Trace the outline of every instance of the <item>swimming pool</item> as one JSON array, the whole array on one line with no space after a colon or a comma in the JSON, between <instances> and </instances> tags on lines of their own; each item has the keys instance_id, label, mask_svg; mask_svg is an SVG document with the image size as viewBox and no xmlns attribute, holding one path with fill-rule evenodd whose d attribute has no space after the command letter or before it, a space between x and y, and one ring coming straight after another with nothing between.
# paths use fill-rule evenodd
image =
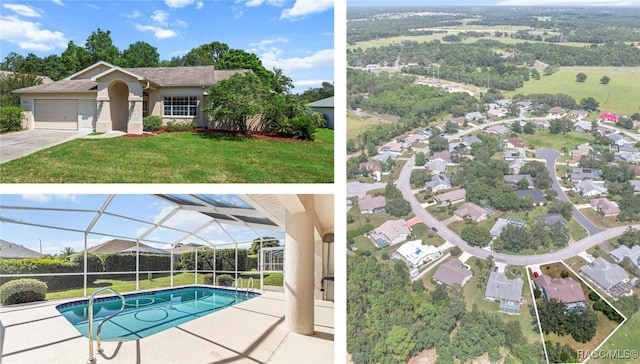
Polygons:
<instances>
[{"instance_id":1,"label":"swimming pool","mask_svg":"<svg viewBox=\"0 0 640 364\"><path fill-rule=\"evenodd\" d=\"M197 286L176 288L123 295L125 299L125 306L124 311L104 323L101 332L102 341L123 341L140 339L233 305L260 295L258 293ZM83 335L88 338L88 299L84 299L59 305L55 308ZM95 297L93 310L94 314L93 337L95 338L98 325L105 319L119 311L123 302L118 296Z\"/></svg>"}]
</instances>

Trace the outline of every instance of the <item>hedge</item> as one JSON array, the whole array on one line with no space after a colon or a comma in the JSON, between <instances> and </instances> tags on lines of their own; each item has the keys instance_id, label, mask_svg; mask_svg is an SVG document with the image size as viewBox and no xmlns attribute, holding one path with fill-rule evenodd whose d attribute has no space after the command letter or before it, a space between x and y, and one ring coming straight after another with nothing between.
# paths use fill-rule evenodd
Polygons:
<instances>
[{"instance_id":1,"label":"hedge","mask_svg":"<svg viewBox=\"0 0 640 364\"><path fill-rule=\"evenodd\" d=\"M157 115L150 115L148 116L143 118L143 130L146 131L156 131L161 129L163 125L163 122L161 117Z\"/></svg>"},{"instance_id":2,"label":"hedge","mask_svg":"<svg viewBox=\"0 0 640 364\"><path fill-rule=\"evenodd\" d=\"M22 130L22 114L23 110L21 107L11 106L2 106L0 109L0 133L5 133L3 132Z\"/></svg>"},{"instance_id":3,"label":"hedge","mask_svg":"<svg viewBox=\"0 0 640 364\"><path fill-rule=\"evenodd\" d=\"M216 249L215 252L216 259L215 268L216 271L235 271L235 249ZM198 270L213 270L213 249L206 248L198 251ZM187 252L181 254L180 261L183 270L195 270L195 252ZM250 270L247 265L247 250L238 250L238 271Z\"/></svg>"},{"instance_id":4,"label":"hedge","mask_svg":"<svg viewBox=\"0 0 640 364\"><path fill-rule=\"evenodd\" d=\"M15 279L0 286L0 303L3 305L10 305L14 304L41 301L45 300L47 289L47 284L41 281L34 279Z\"/></svg>"},{"instance_id":5,"label":"hedge","mask_svg":"<svg viewBox=\"0 0 640 364\"><path fill-rule=\"evenodd\" d=\"M104 264L100 256L92 253L88 253L87 256L87 272L104 272ZM79 253L71 256L71 261L79 266L81 272L84 272L84 253ZM102 276L99 275L88 275L87 277L88 283L93 283Z\"/></svg>"},{"instance_id":6,"label":"hedge","mask_svg":"<svg viewBox=\"0 0 640 364\"><path fill-rule=\"evenodd\" d=\"M79 265L75 263L57 259L39 258L34 258L30 259L0 259L0 271L4 274L34 274L57 273L81 273L79 275L44 276L38 278L47 284L49 290L64 290L69 288L82 286L84 281L82 275L83 271ZM18 279L19 278L0 278L0 283L2 283Z\"/></svg>"},{"instance_id":7,"label":"hedge","mask_svg":"<svg viewBox=\"0 0 640 364\"><path fill-rule=\"evenodd\" d=\"M136 271L136 254L127 255L129 254L103 254L104 268L104 272L120 272L129 271L133 272ZM171 255L158 255L140 254L139 257L140 266L139 271L167 271L171 269Z\"/></svg>"}]
</instances>

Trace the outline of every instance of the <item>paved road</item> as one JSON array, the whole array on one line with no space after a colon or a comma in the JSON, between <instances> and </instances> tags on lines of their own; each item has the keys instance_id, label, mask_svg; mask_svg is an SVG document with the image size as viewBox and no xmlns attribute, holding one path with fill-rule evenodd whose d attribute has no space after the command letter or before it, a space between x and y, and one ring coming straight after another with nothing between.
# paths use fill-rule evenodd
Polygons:
<instances>
[{"instance_id":1,"label":"paved road","mask_svg":"<svg viewBox=\"0 0 640 364\"><path fill-rule=\"evenodd\" d=\"M571 202L561 187L556 177L555 170L555 164L557 159L561 154L555 150L547 149L541 149L536 152L536 155L545 159L547 169L552 177L552 187L558 194L559 199L567 202ZM588 231L589 235L593 235L605 230L595 225L580 212L574 204L572 213L574 218Z\"/></svg>"}]
</instances>

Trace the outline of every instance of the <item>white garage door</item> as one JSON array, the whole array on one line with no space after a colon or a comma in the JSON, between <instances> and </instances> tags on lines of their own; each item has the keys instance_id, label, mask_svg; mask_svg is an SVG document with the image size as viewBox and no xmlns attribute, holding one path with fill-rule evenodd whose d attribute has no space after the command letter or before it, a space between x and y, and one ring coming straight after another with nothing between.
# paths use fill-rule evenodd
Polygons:
<instances>
[{"instance_id":1,"label":"white garage door","mask_svg":"<svg viewBox=\"0 0 640 364\"><path fill-rule=\"evenodd\" d=\"M34 101L34 113L35 129L49 129L78 130L78 105L77 100L53 100L42 99Z\"/></svg>"}]
</instances>

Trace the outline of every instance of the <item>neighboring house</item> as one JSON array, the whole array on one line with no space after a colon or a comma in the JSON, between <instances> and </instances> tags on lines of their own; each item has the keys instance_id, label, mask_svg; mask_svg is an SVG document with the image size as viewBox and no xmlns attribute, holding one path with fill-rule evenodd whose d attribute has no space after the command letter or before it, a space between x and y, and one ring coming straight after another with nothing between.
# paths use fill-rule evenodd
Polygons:
<instances>
[{"instance_id":1,"label":"neighboring house","mask_svg":"<svg viewBox=\"0 0 640 364\"><path fill-rule=\"evenodd\" d=\"M634 195L640 193L640 180L632 180L628 182L633 186Z\"/></svg>"},{"instance_id":2,"label":"neighboring house","mask_svg":"<svg viewBox=\"0 0 640 364\"><path fill-rule=\"evenodd\" d=\"M451 152L447 150L442 150L444 151L437 152L432 155L429 159L430 161L441 160L448 164L452 163L452 161L451 156L452 156Z\"/></svg>"},{"instance_id":3,"label":"neighboring house","mask_svg":"<svg viewBox=\"0 0 640 364\"><path fill-rule=\"evenodd\" d=\"M501 146L504 148L512 149L516 148L521 149L525 148L525 144L524 141L520 140L521 139L514 137L512 137L502 141Z\"/></svg>"},{"instance_id":4,"label":"neighboring house","mask_svg":"<svg viewBox=\"0 0 640 364\"><path fill-rule=\"evenodd\" d=\"M500 301L499 311L514 314L519 314L523 284L522 278L508 279L504 273L491 272L489 278L485 292L485 299L496 301L496 300Z\"/></svg>"},{"instance_id":5,"label":"neighboring house","mask_svg":"<svg viewBox=\"0 0 640 364\"><path fill-rule=\"evenodd\" d=\"M600 169L582 168L571 168L569 171L569 179L572 181L581 181L585 179L596 179L600 177Z\"/></svg>"},{"instance_id":6,"label":"neighboring house","mask_svg":"<svg viewBox=\"0 0 640 364\"><path fill-rule=\"evenodd\" d=\"M410 233L410 230L405 220L401 219L397 220L387 220L379 227L369 232L369 237L376 246L380 248L387 246L394 245L403 241L406 240Z\"/></svg>"},{"instance_id":7,"label":"neighboring house","mask_svg":"<svg viewBox=\"0 0 640 364\"><path fill-rule=\"evenodd\" d=\"M606 217L611 217L619 215L621 211L617 203L606 198L598 198L590 200L590 204L594 210Z\"/></svg>"},{"instance_id":8,"label":"neighboring house","mask_svg":"<svg viewBox=\"0 0 640 364\"><path fill-rule=\"evenodd\" d=\"M100 254L136 254L137 251L141 254L147 254L170 255L171 253L163 249L155 248L145 244L127 240L114 239L87 249L87 253Z\"/></svg>"},{"instance_id":9,"label":"neighboring house","mask_svg":"<svg viewBox=\"0 0 640 364\"><path fill-rule=\"evenodd\" d=\"M499 125L495 125L485 128L484 131L492 135L506 135L510 134L511 130L504 126L497 124Z\"/></svg>"},{"instance_id":10,"label":"neighboring house","mask_svg":"<svg viewBox=\"0 0 640 364\"><path fill-rule=\"evenodd\" d=\"M537 189L528 189L524 190L517 190L515 191L516 195L520 198L527 198L529 195L532 199L534 205L541 206L546 202L546 199L544 194L541 190Z\"/></svg>"},{"instance_id":11,"label":"neighboring house","mask_svg":"<svg viewBox=\"0 0 640 364\"><path fill-rule=\"evenodd\" d=\"M567 110L561 107L554 107L549 110L551 117L556 118L560 118L566 115L567 114Z\"/></svg>"},{"instance_id":12,"label":"neighboring house","mask_svg":"<svg viewBox=\"0 0 640 364\"><path fill-rule=\"evenodd\" d=\"M408 143L412 145L416 143L420 143L426 141L424 140L428 140L428 137L421 134L410 134L404 138L404 143Z\"/></svg>"},{"instance_id":13,"label":"neighboring house","mask_svg":"<svg viewBox=\"0 0 640 364\"><path fill-rule=\"evenodd\" d=\"M604 122L602 121L608 122L618 123L619 116L615 114L608 112L602 114L597 118L598 122Z\"/></svg>"},{"instance_id":14,"label":"neighboring house","mask_svg":"<svg viewBox=\"0 0 640 364\"><path fill-rule=\"evenodd\" d=\"M540 275L533 280L536 287L542 291L543 296L546 301L555 300L563 302L568 310L576 308L587 308L586 299L580 283L570 277L566 278L552 278L546 275Z\"/></svg>"},{"instance_id":15,"label":"neighboring house","mask_svg":"<svg viewBox=\"0 0 640 364\"><path fill-rule=\"evenodd\" d=\"M622 244L620 247L614 250L609 253L612 258L619 264L624 258L628 258L636 267L640 267L640 245L635 245L630 248Z\"/></svg>"},{"instance_id":16,"label":"neighboring house","mask_svg":"<svg viewBox=\"0 0 640 364\"><path fill-rule=\"evenodd\" d=\"M588 116L588 111L584 110L571 110L569 113L570 117L574 120L582 120Z\"/></svg>"},{"instance_id":17,"label":"neighboring house","mask_svg":"<svg viewBox=\"0 0 640 364\"><path fill-rule=\"evenodd\" d=\"M522 220L518 219L508 218L507 219L503 218L498 218L498 219L490 230L490 233L492 237L499 237L502 232L507 225L514 225L522 227L526 227L526 222Z\"/></svg>"},{"instance_id":18,"label":"neighboring house","mask_svg":"<svg viewBox=\"0 0 640 364\"><path fill-rule=\"evenodd\" d=\"M8 242L4 240L0 239L0 259L13 259L36 258L40 258L45 256L40 253L30 249L18 244Z\"/></svg>"},{"instance_id":19,"label":"neighboring house","mask_svg":"<svg viewBox=\"0 0 640 364\"><path fill-rule=\"evenodd\" d=\"M462 126L466 120L466 117L464 116L459 116L461 117L452 118L448 120L450 121L458 125L458 126Z\"/></svg>"},{"instance_id":20,"label":"neighboring house","mask_svg":"<svg viewBox=\"0 0 640 364\"><path fill-rule=\"evenodd\" d=\"M520 108L526 109L530 107L531 106L531 102L527 101L518 101L517 104Z\"/></svg>"},{"instance_id":21,"label":"neighboring house","mask_svg":"<svg viewBox=\"0 0 640 364\"><path fill-rule=\"evenodd\" d=\"M589 264L582 266L579 271L600 286L605 291L616 297L629 293L632 288L627 284L629 277L625 270L619 266L611 263L600 257L598 257Z\"/></svg>"},{"instance_id":22,"label":"neighboring house","mask_svg":"<svg viewBox=\"0 0 640 364\"><path fill-rule=\"evenodd\" d=\"M487 112L488 116L491 118L497 118L502 117L506 115L506 112L501 108L490 108Z\"/></svg>"},{"instance_id":23,"label":"neighboring house","mask_svg":"<svg viewBox=\"0 0 640 364\"><path fill-rule=\"evenodd\" d=\"M504 108L508 108L511 104L512 103L510 99L500 99L495 101L495 103L500 107Z\"/></svg>"},{"instance_id":24,"label":"neighboring house","mask_svg":"<svg viewBox=\"0 0 640 364\"><path fill-rule=\"evenodd\" d=\"M528 184L531 189L534 185L534 181L530 174L525 174L523 175L504 175L503 178L505 182L513 187L516 187L519 182L524 179L527 180Z\"/></svg>"},{"instance_id":25,"label":"neighboring house","mask_svg":"<svg viewBox=\"0 0 640 364\"><path fill-rule=\"evenodd\" d=\"M427 162L425 166L431 171L431 174L435 175L439 174L443 174L446 172L447 164L447 163L440 159L436 159L438 160L431 160Z\"/></svg>"},{"instance_id":26,"label":"neighboring house","mask_svg":"<svg viewBox=\"0 0 640 364\"><path fill-rule=\"evenodd\" d=\"M486 119L484 115L478 112L470 112L465 115L466 120L469 121L483 121Z\"/></svg>"},{"instance_id":27,"label":"neighboring house","mask_svg":"<svg viewBox=\"0 0 640 364\"><path fill-rule=\"evenodd\" d=\"M519 159L523 160L527 158L526 153L524 149L505 149L503 152L503 159L506 161L511 161Z\"/></svg>"},{"instance_id":28,"label":"neighboring house","mask_svg":"<svg viewBox=\"0 0 640 364\"><path fill-rule=\"evenodd\" d=\"M621 144L623 145L618 145L612 146L612 149L619 151L617 152L634 153L638 153L638 149L631 144Z\"/></svg>"},{"instance_id":29,"label":"neighboring house","mask_svg":"<svg viewBox=\"0 0 640 364\"><path fill-rule=\"evenodd\" d=\"M459 189L453 190L434 196L434 199L442 204L453 204L464 201L466 197L466 190L463 188Z\"/></svg>"},{"instance_id":30,"label":"neighboring house","mask_svg":"<svg viewBox=\"0 0 640 364\"><path fill-rule=\"evenodd\" d=\"M374 172L382 172L382 166L380 162L378 161L372 161L370 162L363 162L359 164L359 169L362 170L373 173Z\"/></svg>"},{"instance_id":31,"label":"neighboring house","mask_svg":"<svg viewBox=\"0 0 640 364\"><path fill-rule=\"evenodd\" d=\"M114 130L122 130L132 134L141 134L143 130L142 118L148 115L157 115L162 117L165 122L171 120L194 122L199 126L206 126L220 129L229 127L211 120L203 111L207 103L207 88L236 74L250 72L249 70L217 70L212 66L123 68L101 61L62 80L24 88L14 91L21 96L21 105L26 113L29 129L94 130L98 132L108 132ZM248 122L248 129L261 129L267 126L255 118Z\"/></svg>"},{"instance_id":32,"label":"neighboring house","mask_svg":"<svg viewBox=\"0 0 640 364\"><path fill-rule=\"evenodd\" d=\"M376 154L373 158L372 156L372 160L377 161L384 163L391 159L395 160L398 156L398 154L392 153L388 151L383 151L383 152Z\"/></svg>"},{"instance_id":33,"label":"neighboring house","mask_svg":"<svg viewBox=\"0 0 640 364\"><path fill-rule=\"evenodd\" d=\"M568 225L567 224L564 219L560 214L556 213L550 213L552 214L548 214L540 215L535 217L536 220L544 220L547 225L561 224L566 227Z\"/></svg>"},{"instance_id":34,"label":"neighboring house","mask_svg":"<svg viewBox=\"0 0 640 364\"><path fill-rule=\"evenodd\" d=\"M589 153L593 151L593 149L588 143L584 143L579 145L571 152L574 160L578 160L582 156L588 155Z\"/></svg>"},{"instance_id":35,"label":"neighboring house","mask_svg":"<svg viewBox=\"0 0 640 364\"><path fill-rule=\"evenodd\" d=\"M594 183L591 179L584 179L574 186L575 190L579 192L582 196L589 197L596 197L608 194L607 193L607 189L602 186L602 185Z\"/></svg>"},{"instance_id":36,"label":"neighboring house","mask_svg":"<svg viewBox=\"0 0 640 364\"><path fill-rule=\"evenodd\" d=\"M188 253L196 251L197 249L206 248L204 245L193 243L189 243L182 245L178 245L173 248L173 254L175 255L179 255L184 253ZM168 253L171 254L172 251L171 248L166 248L162 250L164 250Z\"/></svg>"},{"instance_id":37,"label":"neighboring house","mask_svg":"<svg viewBox=\"0 0 640 364\"><path fill-rule=\"evenodd\" d=\"M615 152L614 155L614 162L625 162L633 164L639 164L640 162L640 153L636 152L631 152L623 151L621 152Z\"/></svg>"},{"instance_id":38,"label":"neighboring house","mask_svg":"<svg viewBox=\"0 0 640 364\"><path fill-rule=\"evenodd\" d=\"M378 214L385 213L386 203L385 197L381 195L374 197L367 195L359 198L358 203L361 213Z\"/></svg>"},{"instance_id":39,"label":"neighboring house","mask_svg":"<svg viewBox=\"0 0 640 364\"><path fill-rule=\"evenodd\" d=\"M456 285L462 287L473 277L473 272L469 269L467 269L459 259L455 258L439 266L434 274L433 278L436 283L449 286Z\"/></svg>"},{"instance_id":40,"label":"neighboring house","mask_svg":"<svg viewBox=\"0 0 640 364\"><path fill-rule=\"evenodd\" d=\"M580 120L582 121L577 121L574 125L574 130L580 132L590 132L592 128L592 123L588 121L584 121Z\"/></svg>"},{"instance_id":41,"label":"neighboring house","mask_svg":"<svg viewBox=\"0 0 640 364\"><path fill-rule=\"evenodd\" d=\"M523 159L514 159L516 160L509 161L509 163L508 165L511 173L515 174L519 174L520 170L526 163L527 162Z\"/></svg>"},{"instance_id":42,"label":"neighboring house","mask_svg":"<svg viewBox=\"0 0 640 364\"><path fill-rule=\"evenodd\" d=\"M533 122L536 127L540 129L548 128L550 124L549 120L543 119L537 119L533 121Z\"/></svg>"},{"instance_id":43,"label":"neighboring house","mask_svg":"<svg viewBox=\"0 0 640 364\"><path fill-rule=\"evenodd\" d=\"M313 111L322 114L326 118L327 124L328 129L334 129L334 96L332 96L327 98L316 101L308 104L308 107Z\"/></svg>"},{"instance_id":44,"label":"neighboring house","mask_svg":"<svg viewBox=\"0 0 640 364\"><path fill-rule=\"evenodd\" d=\"M611 134L607 135L607 138L611 140L612 146L612 147L615 146L619 147L628 144L632 143L629 139L619 134Z\"/></svg>"},{"instance_id":45,"label":"neighboring house","mask_svg":"<svg viewBox=\"0 0 640 364\"><path fill-rule=\"evenodd\" d=\"M431 181L427 182L425 186L429 187L433 192L451 188L451 184L449 180L446 176L437 174L433 176Z\"/></svg>"},{"instance_id":46,"label":"neighboring house","mask_svg":"<svg viewBox=\"0 0 640 364\"><path fill-rule=\"evenodd\" d=\"M464 144L465 146L470 147L475 143L482 143L482 140L476 136L474 135L472 136L466 137L461 140L460 143Z\"/></svg>"},{"instance_id":47,"label":"neighboring house","mask_svg":"<svg viewBox=\"0 0 640 364\"><path fill-rule=\"evenodd\" d=\"M430 261L438 259L442 254L436 246L422 244L422 240L413 240L405 243L395 251L396 257L403 259L410 267L416 268Z\"/></svg>"},{"instance_id":48,"label":"neighboring house","mask_svg":"<svg viewBox=\"0 0 640 364\"><path fill-rule=\"evenodd\" d=\"M463 219L467 218L474 222L484 221L487 217L487 210L471 202L466 202L458 208L454 213L459 219Z\"/></svg>"},{"instance_id":49,"label":"neighboring house","mask_svg":"<svg viewBox=\"0 0 640 364\"><path fill-rule=\"evenodd\" d=\"M380 151L393 153L394 154L399 155L403 153L405 149L404 147L404 143L393 140L383 145L380 149Z\"/></svg>"}]
</instances>

